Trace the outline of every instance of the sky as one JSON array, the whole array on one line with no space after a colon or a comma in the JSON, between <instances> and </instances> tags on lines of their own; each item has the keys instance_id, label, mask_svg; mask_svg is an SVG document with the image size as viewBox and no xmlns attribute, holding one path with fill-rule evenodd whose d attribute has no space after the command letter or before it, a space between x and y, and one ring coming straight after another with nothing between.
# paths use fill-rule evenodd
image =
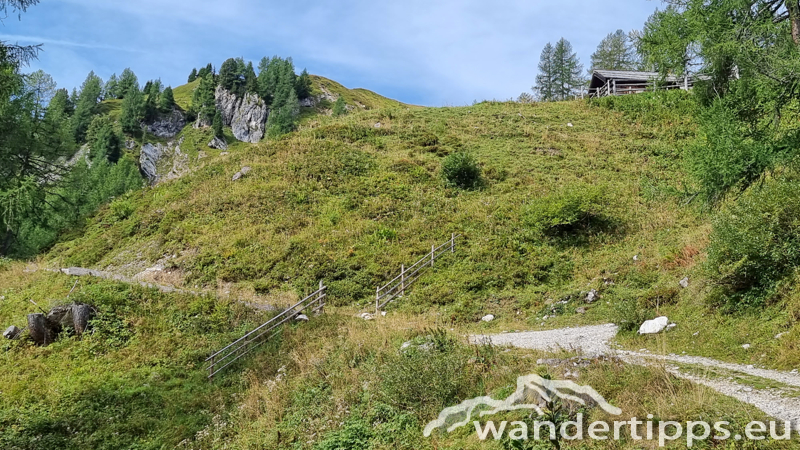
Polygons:
<instances>
[{"instance_id":1,"label":"sky","mask_svg":"<svg viewBox=\"0 0 800 450\"><path fill-rule=\"evenodd\" d=\"M542 47L563 37L570 41L585 67L602 38L618 29L629 31L639 29L660 4L658 0L620 0L602 3L586 0L408 0L387 2L359 0L315 1L225 0L43 0L18 17L10 12L0 25L0 40L20 44L43 44L43 51L27 70L43 70L52 75L60 87L78 87L92 70L105 79L129 66L142 82L159 77L165 85L184 85L192 68L212 63L218 68L226 58L240 56L257 64L263 56L292 57L299 74L302 69L337 81L350 88L364 88L407 103L429 106L460 106L483 100L515 98L534 84Z\"/></svg>"}]
</instances>

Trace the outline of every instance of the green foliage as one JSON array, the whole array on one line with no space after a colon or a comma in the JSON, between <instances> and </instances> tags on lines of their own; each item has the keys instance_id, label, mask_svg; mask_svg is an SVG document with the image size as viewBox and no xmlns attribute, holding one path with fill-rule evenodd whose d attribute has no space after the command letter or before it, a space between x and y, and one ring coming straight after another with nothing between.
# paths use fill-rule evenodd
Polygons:
<instances>
[{"instance_id":1,"label":"green foliage","mask_svg":"<svg viewBox=\"0 0 800 450\"><path fill-rule=\"evenodd\" d=\"M112 214L117 221L125 220L131 216L135 211L135 206L130 200L124 199L119 199L114 201L110 205L110 209Z\"/></svg>"},{"instance_id":2,"label":"green foliage","mask_svg":"<svg viewBox=\"0 0 800 450\"><path fill-rule=\"evenodd\" d=\"M713 302L737 309L763 305L773 295L778 284L800 267L800 182L795 178L770 179L761 186L753 186L737 201L721 212L714 221L707 264L715 282L715 291L711 298Z\"/></svg>"},{"instance_id":3,"label":"green foliage","mask_svg":"<svg viewBox=\"0 0 800 450\"><path fill-rule=\"evenodd\" d=\"M171 112L175 105L174 95L171 86L167 86L161 94L159 98L159 108L161 112L166 113Z\"/></svg>"},{"instance_id":4,"label":"green foliage","mask_svg":"<svg viewBox=\"0 0 800 450\"><path fill-rule=\"evenodd\" d=\"M465 152L458 152L450 155L445 158L442 163L441 172L443 178L448 185L463 189L475 189L481 186L483 182L481 174L481 170L475 158L471 153Z\"/></svg>"},{"instance_id":5,"label":"green foliage","mask_svg":"<svg viewBox=\"0 0 800 450\"><path fill-rule=\"evenodd\" d=\"M117 99L119 96L119 81L116 74L112 74L110 78L107 81L104 88L104 99Z\"/></svg>"},{"instance_id":6,"label":"green foliage","mask_svg":"<svg viewBox=\"0 0 800 450\"><path fill-rule=\"evenodd\" d=\"M732 189L744 189L761 178L765 171L772 168L784 152L780 151L765 143L749 137L741 122L736 119L732 111L719 102L702 111L701 120L700 135L697 141L687 149L686 159L689 171L699 183L701 192L705 199L713 203L718 202L724 194Z\"/></svg>"},{"instance_id":7,"label":"green foliage","mask_svg":"<svg viewBox=\"0 0 800 450\"><path fill-rule=\"evenodd\" d=\"M139 89L138 82L125 91L125 95L122 104L122 109L119 121L123 131L130 134L138 133L141 129L141 122L145 116L145 105L143 93Z\"/></svg>"},{"instance_id":8,"label":"green foliage","mask_svg":"<svg viewBox=\"0 0 800 450\"><path fill-rule=\"evenodd\" d=\"M215 137L222 139L224 139L223 127L221 115L219 111L217 110L214 115L212 123L212 127Z\"/></svg>"},{"instance_id":9,"label":"green foliage","mask_svg":"<svg viewBox=\"0 0 800 450\"><path fill-rule=\"evenodd\" d=\"M193 68L188 78L188 83L192 83L193 82L197 79L198 75L197 70L196 68Z\"/></svg>"},{"instance_id":10,"label":"green foliage","mask_svg":"<svg viewBox=\"0 0 800 450\"><path fill-rule=\"evenodd\" d=\"M277 91L273 101L272 109L267 122L267 135L271 137L277 137L293 131L300 109L299 101L293 87L290 86L287 95L284 99L282 90Z\"/></svg>"},{"instance_id":11,"label":"green foliage","mask_svg":"<svg viewBox=\"0 0 800 450\"><path fill-rule=\"evenodd\" d=\"M212 75L208 75L201 78L200 84L194 92L192 100L192 110L205 125L209 125L212 123L216 109L215 92L216 84Z\"/></svg>"},{"instance_id":12,"label":"green foliage","mask_svg":"<svg viewBox=\"0 0 800 450\"><path fill-rule=\"evenodd\" d=\"M139 91L139 84L138 79L134 73L130 68L126 68L122 73L119 79L118 86L118 94L117 98L123 99L135 90L135 91Z\"/></svg>"},{"instance_id":13,"label":"green foliage","mask_svg":"<svg viewBox=\"0 0 800 450\"><path fill-rule=\"evenodd\" d=\"M608 35L602 40L597 49L591 56L591 66L592 70L617 70L621 71L636 70L638 65L638 57L636 51L626 33L621 29Z\"/></svg>"},{"instance_id":14,"label":"green foliage","mask_svg":"<svg viewBox=\"0 0 800 450\"><path fill-rule=\"evenodd\" d=\"M344 98L340 96L334 104L332 111L332 115L335 117L341 116L346 114L347 112L346 104Z\"/></svg>"},{"instance_id":15,"label":"green foliage","mask_svg":"<svg viewBox=\"0 0 800 450\"><path fill-rule=\"evenodd\" d=\"M524 210L524 224L536 234L559 232L573 230L582 225L586 225L595 220L602 218L606 201L604 190L596 185L585 185L577 184L564 189L556 193L534 201Z\"/></svg>"},{"instance_id":16,"label":"green foliage","mask_svg":"<svg viewBox=\"0 0 800 450\"><path fill-rule=\"evenodd\" d=\"M540 58L539 73L536 78L536 85L534 89L541 101L556 101L570 99L574 97L576 89L585 82L582 76L583 68L578 59L577 54L573 53L571 44L562 37L554 47L549 42L544 48Z\"/></svg>"},{"instance_id":17,"label":"green foliage","mask_svg":"<svg viewBox=\"0 0 800 450\"><path fill-rule=\"evenodd\" d=\"M229 58L220 66L219 75L219 85L238 96L243 95L244 83L244 73L239 71L237 60L233 58Z\"/></svg>"},{"instance_id":18,"label":"green foliage","mask_svg":"<svg viewBox=\"0 0 800 450\"><path fill-rule=\"evenodd\" d=\"M76 142L85 142L85 138L86 132L92 120L93 115L96 113L96 107L102 94L103 84L101 79L91 71L81 87L80 93L76 103L74 115L72 118L72 124L74 132L74 137Z\"/></svg>"},{"instance_id":19,"label":"green foliage","mask_svg":"<svg viewBox=\"0 0 800 450\"><path fill-rule=\"evenodd\" d=\"M312 81L310 76L306 69L304 69L299 77L297 77L295 85L295 90L299 99L304 99L310 97L311 93L312 85Z\"/></svg>"},{"instance_id":20,"label":"green foliage","mask_svg":"<svg viewBox=\"0 0 800 450\"><path fill-rule=\"evenodd\" d=\"M115 163L120 159L122 151L122 140L108 116L96 116L89 127L87 134L87 142L90 147L90 158L94 161L98 161L104 158L110 162Z\"/></svg>"}]
</instances>

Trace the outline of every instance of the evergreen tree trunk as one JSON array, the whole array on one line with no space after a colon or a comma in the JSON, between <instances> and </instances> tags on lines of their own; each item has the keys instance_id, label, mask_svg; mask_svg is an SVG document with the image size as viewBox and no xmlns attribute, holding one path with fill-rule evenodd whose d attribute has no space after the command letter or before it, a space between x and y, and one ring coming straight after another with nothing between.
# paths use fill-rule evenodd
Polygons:
<instances>
[{"instance_id":1,"label":"evergreen tree trunk","mask_svg":"<svg viewBox=\"0 0 800 450\"><path fill-rule=\"evenodd\" d=\"M793 40L796 45L800 46L800 3L796 0L789 0L785 2L789 16L789 20L791 24L791 31Z\"/></svg>"}]
</instances>

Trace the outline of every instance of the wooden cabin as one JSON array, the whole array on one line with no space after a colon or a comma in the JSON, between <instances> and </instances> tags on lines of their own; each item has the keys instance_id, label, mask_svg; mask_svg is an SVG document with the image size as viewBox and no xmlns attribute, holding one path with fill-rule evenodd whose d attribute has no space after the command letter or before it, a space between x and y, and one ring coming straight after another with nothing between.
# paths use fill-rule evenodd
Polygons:
<instances>
[{"instance_id":1,"label":"wooden cabin","mask_svg":"<svg viewBox=\"0 0 800 450\"><path fill-rule=\"evenodd\" d=\"M664 80L659 73L655 72L594 70L592 76L588 91L589 97L603 97L613 95L624 95L640 93L660 89L679 89L688 90L692 88L695 79L691 76L683 77L668 76Z\"/></svg>"}]
</instances>

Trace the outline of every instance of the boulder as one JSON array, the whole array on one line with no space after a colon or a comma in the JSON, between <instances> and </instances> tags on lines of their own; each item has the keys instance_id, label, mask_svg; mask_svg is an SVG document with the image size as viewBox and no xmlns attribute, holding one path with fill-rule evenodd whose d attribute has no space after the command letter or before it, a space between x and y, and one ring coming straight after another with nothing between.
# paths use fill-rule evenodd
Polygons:
<instances>
[{"instance_id":1,"label":"boulder","mask_svg":"<svg viewBox=\"0 0 800 450\"><path fill-rule=\"evenodd\" d=\"M21 332L19 328L13 325L9 327L3 332L3 338L7 339L12 340L17 338Z\"/></svg>"},{"instance_id":2,"label":"boulder","mask_svg":"<svg viewBox=\"0 0 800 450\"><path fill-rule=\"evenodd\" d=\"M652 320L645 321L641 326L639 330L639 334L655 334L659 333L665 329L669 325L669 321L667 317L659 317Z\"/></svg>"},{"instance_id":3,"label":"boulder","mask_svg":"<svg viewBox=\"0 0 800 450\"><path fill-rule=\"evenodd\" d=\"M208 147L211 148L219 150L228 150L228 146L224 139L219 139L221 138L215 136L208 144Z\"/></svg>"},{"instance_id":4,"label":"boulder","mask_svg":"<svg viewBox=\"0 0 800 450\"><path fill-rule=\"evenodd\" d=\"M585 300L588 303L592 303L598 299L599 297L597 290L593 289L588 293L588 294Z\"/></svg>"},{"instance_id":5,"label":"boulder","mask_svg":"<svg viewBox=\"0 0 800 450\"><path fill-rule=\"evenodd\" d=\"M300 321L304 322L308 322L309 321L309 317L307 315L303 314L298 314L300 315L295 316L294 320L300 322Z\"/></svg>"},{"instance_id":6,"label":"boulder","mask_svg":"<svg viewBox=\"0 0 800 450\"><path fill-rule=\"evenodd\" d=\"M236 181L240 179L245 176L245 175L251 171L251 169L249 166L245 166L238 172L232 177L232 181Z\"/></svg>"},{"instance_id":7,"label":"boulder","mask_svg":"<svg viewBox=\"0 0 800 450\"><path fill-rule=\"evenodd\" d=\"M681 288L688 288L689 284L689 279L690 278L686 277L681 280L680 280L679 284Z\"/></svg>"},{"instance_id":8,"label":"boulder","mask_svg":"<svg viewBox=\"0 0 800 450\"><path fill-rule=\"evenodd\" d=\"M374 315L369 313L363 313L359 315L359 317L365 320L372 320L374 319Z\"/></svg>"},{"instance_id":9,"label":"boulder","mask_svg":"<svg viewBox=\"0 0 800 450\"><path fill-rule=\"evenodd\" d=\"M161 115L153 122L145 125L147 132L161 138L171 138L178 134L186 125L186 119L183 113L177 109L173 109L169 114Z\"/></svg>"},{"instance_id":10,"label":"boulder","mask_svg":"<svg viewBox=\"0 0 800 450\"><path fill-rule=\"evenodd\" d=\"M481 321L486 322L490 322L494 320L495 318L495 316L491 314L488 314L481 318Z\"/></svg>"}]
</instances>

